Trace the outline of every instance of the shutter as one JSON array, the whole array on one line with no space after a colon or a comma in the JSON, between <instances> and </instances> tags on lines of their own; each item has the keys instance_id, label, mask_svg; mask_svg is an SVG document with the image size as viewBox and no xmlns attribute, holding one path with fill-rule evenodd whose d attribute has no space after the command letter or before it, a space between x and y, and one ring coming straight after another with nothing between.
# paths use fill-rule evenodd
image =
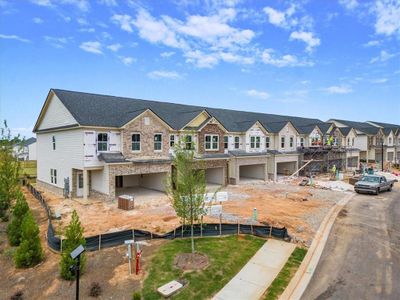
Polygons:
<instances>
[{"instance_id":1,"label":"shutter","mask_svg":"<svg viewBox=\"0 0 400 300\"><path fill-rule=\"evenodd\" d=\"M110 132L109 135L109 151L121 151L120 147L121 141L121 134L118 132Z\"/></svg>"},{"instance_id":2,"label":"shutter","mask_svg":"<svg viewBox=\"0 0 400 300\"><path fill-rule=\"evenodd\" d=\"M96 149L97 144L96 141L96 135L95 131L85 131L84 134L84 160L87 161L92 161L96 159Z\"/></svg>"}]
</instances>

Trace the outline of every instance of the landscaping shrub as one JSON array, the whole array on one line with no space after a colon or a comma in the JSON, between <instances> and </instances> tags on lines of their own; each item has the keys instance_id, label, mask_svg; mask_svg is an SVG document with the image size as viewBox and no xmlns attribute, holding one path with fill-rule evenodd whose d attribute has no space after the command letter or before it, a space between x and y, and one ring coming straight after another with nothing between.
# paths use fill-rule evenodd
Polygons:
<instances>
[{"instance_id":1,"label":"landscaping shrub","mask_svg":"<svg viewBox=\"0 0 400 300\"><path fill-rule=\"evenodd\" d=\"M141 294L140 292L135 292L132 297L132 300L141 300L142 299Z\"/></svg>"},{"instance_id":2,"label":"landscaping shrub","mask_svg":"<svg viewBox=\"0 0 400 300\"><path fill-rule=\"evenodd\" d=\"M40 232L38 226L35 221L30 211L27 212L22 222L21 229L21 241L20 245L16 251L14 257L15 263L17 268L26 267L31 267L36 265L42 261L43 257L43 251L41 246L39 234Z\"/></svg>"},{"instance_id":3,"label":"landscaping shrub","mask_svg":"<svg viewBox=\"0 0 400 300\"><path fill-rule=\"evenodd\" d=\"M71 280L75 279L75 272L69 267L75 265L75 261L70 257L70 253L77 247L81 244L85 247L85 240L83 234L83 228L79 220L79 217L76 211L74 209L71 220L65 231L65 239L63 242L62 257L60 265L61 271L61 277L67 280ZM86 259L83 252L80 259L80 267L81 273L83 273Z\"/></svg>"},{"instance_id":4,"label":"landscaping shrub","mask_svg":"<svg viewBox=\"0 0 400 300\"><path fill-rule=\"evenodd\" d=\"M7 229L8 237L10 244L10 245L15 246L20 246L19 245L21 241L21 227L23 219L26 214L29 210L29 207L24 195L21 190L17 194L15 206L14 207L12 213L11 223L8 225Z\"/></svg>"},{"instance_id":5,"label":"landscaping shrub","mask_svg":"<svg viewBox=\"0 0 400 300\"><path fill-rule=\"evenodd\" d=\"M89 295L92 297L96 297L96 298L100 296L102 292L102 289L99 283L95 282L92 282L91 287L90 285L90 290Z\"/></svg>"}]
</instances>

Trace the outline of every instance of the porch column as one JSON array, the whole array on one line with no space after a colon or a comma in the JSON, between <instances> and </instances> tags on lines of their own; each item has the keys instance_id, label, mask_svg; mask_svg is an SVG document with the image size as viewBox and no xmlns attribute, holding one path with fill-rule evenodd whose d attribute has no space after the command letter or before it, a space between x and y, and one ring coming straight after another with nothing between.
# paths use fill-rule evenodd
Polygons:
<instances>
[{"instance_id":1,"label":"porch column","mask_svg":"<svg viewBox=\"0 0 400 300\"><path fill-rule=\"evenodd\" d=\"M88 170L84 169L83 172L83 199L87 199L89 195L89 189L88 174Z\"/></svg>"}]
</instances>

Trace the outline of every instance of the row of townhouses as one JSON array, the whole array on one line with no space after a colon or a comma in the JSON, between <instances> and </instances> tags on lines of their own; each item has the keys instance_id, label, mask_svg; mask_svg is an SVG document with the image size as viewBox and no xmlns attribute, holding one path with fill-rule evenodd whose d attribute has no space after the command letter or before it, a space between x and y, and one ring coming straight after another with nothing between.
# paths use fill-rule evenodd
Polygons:
<instances>
[{"instance_id":1,"label":"row of townhouses","mask_svg":"<svg viewBox=\"0 0 400 300\"><path fill-rule=\"evenodd\" d=\"M164 191L164 180L172 170L172 155L174 147L180 137L185 136L188 149L194 147L199 165L205 171L207 183L222 185L239 183L241 178L269 179L276 180L278 175L292 175L308 160L312 160L316 151L331 151L332 162L340 161L339 169L356 169L361 161L378 161L383 148L385 161L396 162L400 156L400 126L375 122L360 123L333 119L326 122L314 119L203 107L101 95L55 89L51 89L46 99L34 128L37 138L37 184L60 194L67 192L70 196L86 198L90 196L114 199L124 188L137 186L160 191Z\"/></svg>"}]
</instances>

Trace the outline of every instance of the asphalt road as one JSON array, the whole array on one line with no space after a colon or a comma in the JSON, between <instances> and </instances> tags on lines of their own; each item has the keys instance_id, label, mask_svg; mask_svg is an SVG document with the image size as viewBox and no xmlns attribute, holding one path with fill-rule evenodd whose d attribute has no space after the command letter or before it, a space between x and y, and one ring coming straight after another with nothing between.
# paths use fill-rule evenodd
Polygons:
<instances>
[{"instance_id":1,"label":"asphalt road","mask_svg":"<svg viewBox=\"0 0 400 300\"><path fill-rule=\"evenodd\" d=\"M377 196L369 195L356 195L339 214L335 222L314 274L302 298L304 300L343 299L400 299L400 186L398 182L392 192L384 192Z\"/></svg>"}]
</instances>

